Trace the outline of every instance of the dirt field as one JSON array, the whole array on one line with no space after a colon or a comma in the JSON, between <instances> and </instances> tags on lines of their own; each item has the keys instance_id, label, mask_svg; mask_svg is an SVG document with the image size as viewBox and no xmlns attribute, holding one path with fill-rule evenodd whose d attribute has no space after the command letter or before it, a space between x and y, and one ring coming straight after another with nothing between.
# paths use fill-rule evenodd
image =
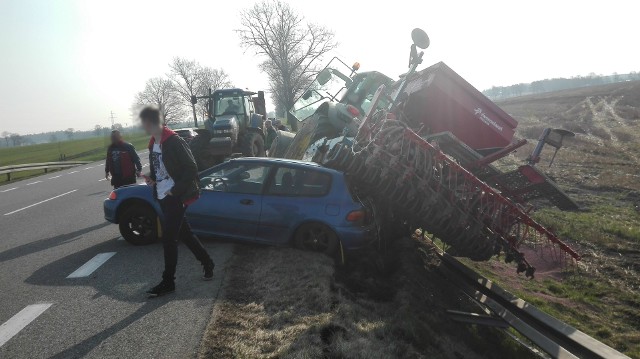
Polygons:
<instances>
[{"instance_id":1,"label":"dirt field","mask_svg":"<svg viewBox=\"0 0 640 359\"><path fill-rule=\"evenodd\" d=\"M204 338L200 358L485 358L512 357L527 358L531 356L500 330L477 327L451 322L445 313L446 309L477 310L463 295L448 285L437 269L439 264L428 246L411 239L402 239L393 251L398 255L397 267L390 270L391 274L365 274L378 272L366 261L356 259L350 267L335 269L332 259L322 255L285 248L271 248L239 246L227 280L224 297L216 308Z\"/></svg>"},{"instance_id":2,"label":"dirt field","mask_svg":"<svg viewBox=\"0 0 640 359\"><path fill-rule=\"evenodd\" d=\"M576 132L576 137L566 142L566 147L560 150L552 167L546 168L553 151L547 149L539 166L547 173L579 203L583 210L576 212L562 212L553 208L541 208L533 216L559 234L583 255L583 260L576 265L555 268L542 260L536 280L530 281L514 275L512 268L496 260L475 265L483 273L549 313L565 321L634 358L640 357L640 83L637 81L514 98L498 103L519 121L517 136L527 138L530 143L500 164L504 167L518 166L532 150L543 127L565 128Z\"/></svg>"}]
</instances>

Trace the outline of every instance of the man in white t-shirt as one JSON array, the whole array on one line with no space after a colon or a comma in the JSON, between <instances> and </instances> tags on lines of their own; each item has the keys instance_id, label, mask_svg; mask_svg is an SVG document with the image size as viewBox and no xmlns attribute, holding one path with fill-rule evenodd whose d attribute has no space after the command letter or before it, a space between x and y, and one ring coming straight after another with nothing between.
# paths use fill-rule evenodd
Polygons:
<instances>
[{"instance_id":1,"label":"man in white t-shirt","mask_svg":"<svg viewBox=\"0 0 640 359\"><path fill-rule=\"evenodd\" d=\"M160 111L152 107L147 107L140 112L141 123L146 132L152 136L149 145L149 153L151 176L146 178L148 184L154 187L154 195L159 202L163 213L163 241L165 266L161 283L147 292L157 296L175 292L175 276L177 261L177 246L180 239L191 251L203 266L204 280L209 280L213 278L214 263L201 243L191 232L189 225L185 219L186 207L199 198L199 183L196 163L188 146L184 140L173 131L163 125L160 116Z\"/></svg>"}]
</instances>

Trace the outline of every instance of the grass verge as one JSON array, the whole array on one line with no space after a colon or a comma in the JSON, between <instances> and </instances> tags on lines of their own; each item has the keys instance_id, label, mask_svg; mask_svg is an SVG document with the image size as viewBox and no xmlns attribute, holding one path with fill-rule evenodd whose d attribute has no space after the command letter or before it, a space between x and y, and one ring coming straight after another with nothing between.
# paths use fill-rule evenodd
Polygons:
<instances>
[{"instance_id":1,"label":"grass verge","mask_svg":"<svg viewBox=\"0 0 640 359\"><path fill-rule=\"evenodd\" d=\"M106 149L109 144L109 138L96 137L86 139L63 141L59 142L16 147L4 148L0 148L0 166L5 166L17 164L22 164L59 161L62 155L66 156L67 160L82 161L95 161L104 159L106 155ZM141 149L145 148L148 141L148 135L136 134L134 135L126 136L125 140L132 143L137 149ZM43 173L42 169L35 171L28 171L16 172L11 175L12 181L18 180L39 175ZM6 176L0 176L0 183L6 183Z\"/></svg>"},{"instance_id":2,"label":"grass verge","mask_svg":"<svg viewBox=\"0 0 640 359\"><path fill-rule=\"evenodd\" d=\"M392 267L389 274L377 274L368 254L353 260L350 267L334 268L333 261L322 255L285 248L271 248L238 246L233 262L229 268L223 296L215 306L213 317L204 335L199 358L481 358L514 357L527 358L532 357L501 331L491 328L469 326L452 322L445 313L446 309L471 310L476 309L460 292L450 286L437 269L439 262L426 245L411 239L403 239L393 251L397 256L396 267Z\"/></svg>"}]
</instances>

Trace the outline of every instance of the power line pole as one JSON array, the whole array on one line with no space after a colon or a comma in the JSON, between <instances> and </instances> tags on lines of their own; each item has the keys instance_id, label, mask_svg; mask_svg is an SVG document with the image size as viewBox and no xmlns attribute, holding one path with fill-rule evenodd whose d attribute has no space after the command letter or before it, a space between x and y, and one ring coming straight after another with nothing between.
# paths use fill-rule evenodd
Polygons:
<instances>
[{"instance_id":1,"label":"power line pole","mask_svg":"<svg viewBox=\"0 0 640 359\"><path fill-rule=\"evenodd\" d=\"M114 117L114 114L112 110L110 113L111 127L111 129L114 130L115 128L115 121L116 117Z\"/></svg>"}]
</instances>

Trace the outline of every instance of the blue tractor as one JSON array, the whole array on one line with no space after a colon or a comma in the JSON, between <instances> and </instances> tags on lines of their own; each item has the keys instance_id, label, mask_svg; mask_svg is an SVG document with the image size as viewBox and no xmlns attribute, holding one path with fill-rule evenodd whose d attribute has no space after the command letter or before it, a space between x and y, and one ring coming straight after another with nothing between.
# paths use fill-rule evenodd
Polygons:
<instances>
[{"instance_id":1,"label":"blue tractor","mask_svg":"<svg viewBox=\"0 0 640 359\"><path fill-rule=\"evenodd\" d=\"M266 115L265 97L263 91L254 92L237 88L215 90L204 96L192 98L192 102L206 98L208 107L208 117L205 121L205 128L196 130L199 134L191 141L190 146L198 165L199 170L203 170L221 162L226 158L233 156L265 157L265 145L264 122Z\"/></svg>"}]
</instances>

